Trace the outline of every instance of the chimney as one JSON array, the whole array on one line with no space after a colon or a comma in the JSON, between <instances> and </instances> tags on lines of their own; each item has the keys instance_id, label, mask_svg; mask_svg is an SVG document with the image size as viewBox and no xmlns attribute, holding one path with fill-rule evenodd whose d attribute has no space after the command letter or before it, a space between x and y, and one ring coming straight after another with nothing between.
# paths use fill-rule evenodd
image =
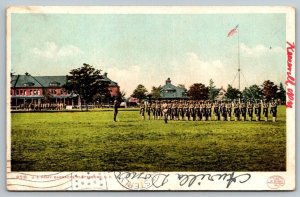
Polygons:
<instances>
[{"instance_id":1,"label":"chimney","mask_svg":"<svg viewBox=\"0 0 300 197\"><path fill-rule=\"evenodd\" d=\"M27 76L30 74L27 72L24 74Z\"/></svg>"},{"instance_id":2,"label":"chimney","mask_svg":"<svg viewBox=\"0 0 300 197\"><path fill-rule=\"evenodd\" d=\"M107 77L107 72L106 73L105 71L104 76Z\"/></svg>"},{"instance_id":3,"label":"chimney","mask_svg":"<svg viewBox=\"0 0 300 197\"><path fill-rule=\"evenodd\" d=\"M171 82L171 81L169 77L166 81L166 84L170 84Z\"/></svg>"}]
</instances>

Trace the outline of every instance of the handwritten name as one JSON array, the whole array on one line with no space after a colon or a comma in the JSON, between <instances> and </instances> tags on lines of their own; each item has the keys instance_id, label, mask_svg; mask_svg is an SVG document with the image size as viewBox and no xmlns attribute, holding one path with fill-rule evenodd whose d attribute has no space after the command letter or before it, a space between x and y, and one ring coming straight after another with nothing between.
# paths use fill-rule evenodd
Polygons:
<instances>
[{"instance_id":1,"label":"handwritten name","mask_svg":"<svg viewBox=\"0 0 300 197\"><path fill-rule=\"evenodd\" d=\"M295 77L292 76L293 58L293 57L295 50L295 43L293 42L294 43L287 42L287 74L287 78L285 82L285 83L287 87L287 93L288 100L286 104L286 107L289 108L293 108L294 98L294 93L293 88L288 87L289 86L295 86Z\"/></svg>"},{"instance_id":2,"label":"handwritten name","mask_svg":"<svg viewBox=\"0 0 300 197\"><path fill-rule=\"evenodd\" d=\"M119 184L128 189L139 190L145 190L152 187L159 188L165 185L169 182L169 178L173 182L175 179L180 187L190 187L194 185L200 186L202 182L213 182L216 184L221 181L225 183L226 188L228 188L234 183L238 183L243 184L250 180L252 174L246 173L237 175L235 172L225 173L215 173L217 174L209 173L202 174L180 173L156 173L134 172L115 172L115 177L119 183Z\"/></svg>"}]
</instances>

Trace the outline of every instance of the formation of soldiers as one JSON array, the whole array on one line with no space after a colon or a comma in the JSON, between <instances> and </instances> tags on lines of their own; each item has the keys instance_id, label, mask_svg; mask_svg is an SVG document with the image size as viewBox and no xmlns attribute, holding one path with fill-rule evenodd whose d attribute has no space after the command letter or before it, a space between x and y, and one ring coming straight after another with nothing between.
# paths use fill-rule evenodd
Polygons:
<instances>
[{"instance_id":1,"label":"formation of soldiers","mask_svg":"<svg viewBox=\"0 0 300 197\"><path fill-rule=\"evenodd\" d=\"M43 103L39 104L31 103L24 103L26 104L21 104L19 107L20 110L30 111L34 111L51 110L64 110L66 107L66 105L62 103Z\"/></svg>"},{"instance_id":2,"label":"formation of soldiers","mask_svg":"<svg viewBox=\"0 0 300 197\"><path fill-rule=\"evenodd\" d=\"M190 100L186 101L184 100L176 101L178 100L168 101L155 101L151 103L142 103L140 107L140 113L143 120L147 114L148 120L153 119L155 120L164 119L167 124L167 120L191 120L195 121L197 120L208 121L212 120L219 121L229 121L233 120L238 121L254 121L252 120L261 121L263 116L265 121L269 121L269 114L271 114L273 122L276 122L277 112L277 103L274 99L270 102L260 100L254 101L240 101L236 100L232 101L229 100L225 101L202 101Z\"/></svg>"}]
</instances>

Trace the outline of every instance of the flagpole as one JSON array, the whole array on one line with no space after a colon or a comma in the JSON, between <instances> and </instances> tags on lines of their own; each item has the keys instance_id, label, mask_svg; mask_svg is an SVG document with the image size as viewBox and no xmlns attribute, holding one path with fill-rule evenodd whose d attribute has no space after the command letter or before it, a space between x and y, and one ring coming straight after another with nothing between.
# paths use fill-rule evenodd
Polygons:
<instances>
[{"instance_id":1,"label":"flagpole","mask_svg":"<svg viewBox=\"0 0 300 197\"><path fill-rule=\"evenodd\" d=\"M238 37L238 71L239 79L238 84L239 82L238 88L239 86L239 92L240 90L240 70L241 72L240 65L240 54L239 39L239 30L237 31Z\"/></svg>"}]
</instances>

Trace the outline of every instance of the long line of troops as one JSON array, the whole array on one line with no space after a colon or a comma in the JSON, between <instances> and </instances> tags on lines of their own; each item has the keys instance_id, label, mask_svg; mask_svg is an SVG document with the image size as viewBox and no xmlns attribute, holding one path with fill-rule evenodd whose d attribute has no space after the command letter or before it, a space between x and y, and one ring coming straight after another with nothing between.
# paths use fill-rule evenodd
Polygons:
<instances>
[{"instance_id":1,"label":"long line of troops","mask_svg":"<svg viewBox=\"0 0 300 197\"><path fill-rule=\"evenodd\" d=\"M262 113L266 121L268 121L269 112L272 116L272 121L275 122L277 115L277 103L274 99L270 102L264 101L258 101L258 100L254 103L250 101L246 102L242 101L240 102L236 100L232 102L233 101L197 101L193 100L185 101L180 100L180 101L174 100L176 101L158 101L145 103L143 102L140 107L140 114L144 120L145 118L145 112L148 116L149 121L152 115L153 119L157 120L163 118L167 124L167 120L204 120L202 121L212 120L212 111L215 117L213 120L230 121L233 114L235 122L240 120L245 121L248 113L248 120L251 121L253 120L253 114L255 114L255 120L260 122Z\"/></svg>"}]
</instances>

